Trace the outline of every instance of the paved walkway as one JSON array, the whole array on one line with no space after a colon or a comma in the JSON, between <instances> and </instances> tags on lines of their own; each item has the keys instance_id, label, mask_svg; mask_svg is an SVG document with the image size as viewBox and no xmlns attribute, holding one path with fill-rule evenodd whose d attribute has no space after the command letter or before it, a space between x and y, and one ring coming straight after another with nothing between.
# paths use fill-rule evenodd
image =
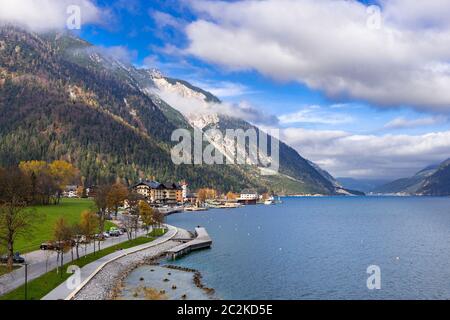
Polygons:
<instances>
[{"instance_id":1,"label":"paved walkway","mask_svg":"<svg viewBox=\"0 0 450 320\"><path fill-rule=\"evenodd\" d=\"M146 249L160 245L172 239L177 234L178 230L176 227L168 226L169 230L165 235L149 243L116 252L101 258L81 268L80 273L78 276L80 285L76 286L72 285L77 274L72 276L67 280L48 294L41 300L67 300L71 299L99 272L108 264L120 258Z\"/></svg>"},{"instance_id":2,"label":"paved walkway","mask_svg":"<svg viewBox=\"0 0 450 320\"><path fill-rule=\"evenodd\" d=\"M23 255L29 265L28 268L28 280L30 281L56 268L57 264L56 258L57 256L56 252L52 251L45 251L39 250ZM5 294L23 285L25 280L25 268L23 267L0 277L0 296ZM126 234L119 237L113 237L107 239L101 243L101 249L107 248L129 240ZM94 252L94 248L93 244L86 245L86 249L84 245L79 247L79 251L80 257ZM71 253L69 252L64 255L64 263L71 262ZM145 230L138 231L138 237L146 234ZM74 250L74 258L76 258L75 248ZM98 242L95 250L98 251Z\"/></svg>"}]
</instances>

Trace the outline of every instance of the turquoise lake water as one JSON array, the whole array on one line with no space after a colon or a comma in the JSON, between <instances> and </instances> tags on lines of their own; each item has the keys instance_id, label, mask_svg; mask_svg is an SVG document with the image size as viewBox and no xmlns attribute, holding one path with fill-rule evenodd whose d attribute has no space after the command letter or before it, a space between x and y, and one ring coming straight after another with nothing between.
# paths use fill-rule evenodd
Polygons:
<instances>
[{"instance_id":1,"label":"turquoise lake water","mask_svg":"<svg viewBox=\"0 0 450 320\"><path fill-rule=\"evenodd\" d=\"M275 206L248 206L233 210L212 210L205 212L182 213L168 217L168 223L192 230L198 225L206 227L214 242L212 249L195 252L172 263L200 270L205 284L216 289L216 295L224 299L450 299L450 198L386 197L325 197L321 198L284 198L283 203ZM371 290L367 289L367 267L375 264L381 269L381 290Z\"/></svg>"}]
</instances>

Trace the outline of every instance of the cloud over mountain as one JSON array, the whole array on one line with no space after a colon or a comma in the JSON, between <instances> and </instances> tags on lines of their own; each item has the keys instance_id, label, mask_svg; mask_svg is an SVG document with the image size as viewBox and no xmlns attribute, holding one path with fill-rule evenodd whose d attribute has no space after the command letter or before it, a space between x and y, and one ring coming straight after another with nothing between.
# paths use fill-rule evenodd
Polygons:
<instances>
[{"instance_id":1,"label":"cloud over mountain","mask_svg":"<svg viewBox=\"0 0 450 320\"><path fill-rule=\"evenodd\" d=\"M0 0L0 25L6 23L17 25L32 31L43 32L50 30L57 30L66 28L67 21L71 13L67 11L70 6L78 6L80 10L81 24L90 23L102 23L104 12L91 0Z\"/></svg>"}]
</instances>

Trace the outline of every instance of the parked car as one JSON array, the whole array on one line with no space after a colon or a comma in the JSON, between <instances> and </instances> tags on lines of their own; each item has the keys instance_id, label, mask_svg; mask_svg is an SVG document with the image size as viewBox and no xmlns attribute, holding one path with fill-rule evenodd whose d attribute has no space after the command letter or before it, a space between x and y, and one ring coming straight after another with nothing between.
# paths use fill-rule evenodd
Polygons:
<instances>
[{"instance_id":1,"label":"parked car","mask_svg":"<svg viewBox=\"0 0 450 320\"><path fill-rule=\"evenodd\" d=\"M79 243L82 244L88 244L90 241L86 238L87 237L83 235L83 237L82 235L79 239Z\"/></svg>"},{"instance_id":2,"label":"parked car","mask_svg":"<svg viewBox=\"0 0 450 320\"><path fill-rule=\"evenodd\" d=\"M109 232L110 236L113 237L117 237L121 236L121 232L118 230L113 230Z\"/></svg>"},{"instance_id":3,"label":"parked car","mask_svg":"<svg viewBox=\"0 0 450 320\"><path fill-rule=\"evenodd\" d=\"M97 241L102 241L106 240L107 237L106 237L104 233L100 234L96 234L94 235L94 239L99 240Z\"/></svg>"},{"instance_id":4,"label":"parked car","mask_svg":"<svg viewBox=\"0 0 450 320\"><path fill-rule=\"evenodd\" d=\"M42 243L40 246L40 249L43 250L55 250L55 245L53 243L47 242L46 243Z\"/></svg>"},{"instance_id":5,"label":"parked car","mask_svg":"<svg viewBox=\"0 0 450 320\"><path fill-rule=\"evenodd\" d=\"M46 242L41 244L40 247L41 250L60 250L65 246L70 246L74 247L76 244L75 240L69 240L71 241L63 242Z\"/></svg>"},{"instance_id":6,"label":"parked car","mask_svg":"<svg viewBox=\"0 0 450 320\"><path fill-rule=\"evenodd\" d=\"M25 260L22 256L21 257L19 252L16 252L13 256L13 263L20 264L26 263L25 262ZM9 256L5 255L1 257L0 258L0 262L3 263L7 263L8 261L8 257Z\"/></svg>"}]
</instances>

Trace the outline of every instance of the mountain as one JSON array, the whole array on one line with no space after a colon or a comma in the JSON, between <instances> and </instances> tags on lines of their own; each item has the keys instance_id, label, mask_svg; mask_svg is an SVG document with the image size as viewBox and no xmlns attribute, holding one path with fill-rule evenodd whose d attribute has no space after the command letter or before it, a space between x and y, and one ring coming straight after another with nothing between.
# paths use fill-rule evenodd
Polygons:
<instances>
[{"instance_id":1,"label":"mountain","mask_svg":"<svg viewBox=\"0 0 450 320\"><path fill-rule=\"evenodd\" d=\"M202 131L207 137L210 142L224 153L226 157L230 157L213 136L208 135L210 130L215 129L221 132L226 145L233 142L227 140L226 129L240 129L244 130L253 129L259 134L260 129L247 121L219 112L222 106L219 98L185 81L167 78L158 73L153 73L152 77L158 94L167 99L171 105L182 113L192 126ZM275 190L284 194L299 194L310 193L335 194L337 190L333 182L333 177L316 165L300 156L296 151L281 141L279 141L279 150L280 166L279 173L275 175L267 175L263 176L254 171L255 174L269 190ZM236 154L241 154L247 151L238 149ZM268 144L275 138L269 135ZM195 106L195 110L183 106Z\"/></svg>"},{"instance_id":2,"label":"mountain","mask_svg":"<svg viewBox=\"0 0 450 320\"><path fill-rule=\"evenodd\" d=\"M280 141L280 172L272 177L261 174L260 168L250 165L173 165L170 152L175 143L170 141L173 130L182 128L192 131L196 128L205 131L209 128L258 128L243 120L219 113L203 112L211 105L221 108L221 101L209 92L196 87L185 81L165 77L155 70L138 69L113 58L85 41L69 34L51 33L45 35L30 33L14 27L0 27L0 147L0 166L14 165L23 160L46 160L65 159L75 164L80 170L86 184L96 184L120 179L130 184L141 178L153 177L162 181L172 181L187 180L193 188L210 186L223 191L233 190L238 191L246 187L288 194L313 193L336 194L336 187L294 150ZM194 109L201 111L194 114L180 112L181 108L167 97L167 93L195 99Z\"/></svg>"},{"instance_id":3,"label":"mountain","mask_svg":"<svg viewBox=\"0 0 450 320\"><path fill-rule=\"evenodd\" d=\"M355 190L359 190L366 193L370 193L371 192L375 189L379 187L388 183L389 182L385 180L365 179L356 179L352 178L340 177L341 178L336 178L337 182L345 188Z\"/></svg>"},{"instance_id":4,"label":"mountain","mask_svg":"<svg viewBox=\"0 0 450 320\"><path fill-rule=\"evenodd\" d=\"M446 186L448 183L448 177L446 181L446 172L450 163L449 159L440 164L431 165L418 172L413 177L399 179L381 186L374 189L372 193L381 194L389 194L412 195L446 195L446 193L450 193L450 189Z\"/></svg>"},{"instance_id":5,"label":"mountain","mask_svg":"<svg viewBox=\"0 0 450 320\"><path fill-rule=\"evenodd\" d=\"M427 177L421 187L417 192L417 193L421 195L438 196L450 196L450 158L439 165L437 169L432 174Z\"/></svg>"}]
</instances>

